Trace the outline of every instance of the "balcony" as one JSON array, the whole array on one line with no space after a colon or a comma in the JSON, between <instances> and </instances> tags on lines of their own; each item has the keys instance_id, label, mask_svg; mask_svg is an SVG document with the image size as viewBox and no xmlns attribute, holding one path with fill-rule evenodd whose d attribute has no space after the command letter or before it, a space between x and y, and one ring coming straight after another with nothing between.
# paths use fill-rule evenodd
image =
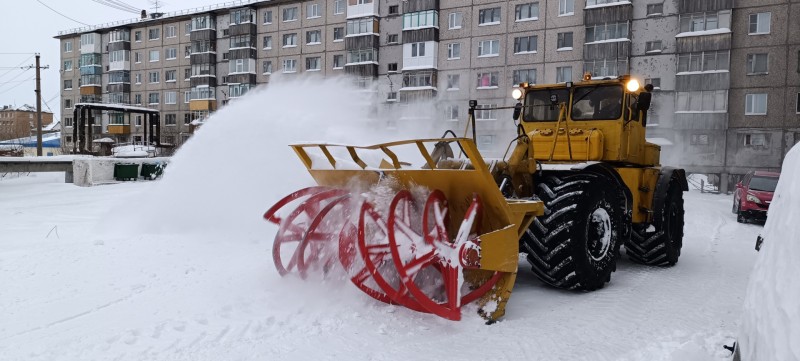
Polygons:
<instances>
[{"instance_id":1,"label":"balcony","mask_svg":"<svg viewBox=\"0 0 800 361\"><path fill-rule=\"evenodd\" d=\"M429 41L422 43L403 44L403 66L402 71L426 69L437 69L438 53L438 42ZM424 43L424 47L420 45Z\"/></svg>"},{"instance_id":2,"label":"balcony","mask_svg":"<svg viewBox=\"0 0 800 361\"><path fill-rule=\"evenodd\" d=\"M108 132L109 134L120 135L127 135L131 133L131 125L129 124L110 124L107 126Z\"/></svg>"},{"instance_id":3,"label":"balcony","mask_svg":"<svg viewBox=\"0 0 800 361\"><path fill-rule=\"evenodd\" d=\"M115 71L130 70L130 61L126 60L127 61L114 61L109 63L109 71Z\"/></svg>"},{"instance_id":4,"label":"balcony","mask_svg":"<svg viewBox=\"0 0 800 361\"><path fill-rule=\"evenodd\" d=\"M379 16L378 5L378 0L349 0L347 8L347 19L357 18L361 17L372 16Z\"/></svg>"}]
</instances>

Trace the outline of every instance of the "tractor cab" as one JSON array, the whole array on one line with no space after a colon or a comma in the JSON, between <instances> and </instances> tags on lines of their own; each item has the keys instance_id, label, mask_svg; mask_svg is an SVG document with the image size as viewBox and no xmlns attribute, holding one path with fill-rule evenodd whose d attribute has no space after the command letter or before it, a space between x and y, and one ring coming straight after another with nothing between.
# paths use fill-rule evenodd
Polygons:
<instances>
[{"instance_id":1,"label":"tractor cab","mask_svg":"<svg viewBox=\"0 0 800 361\"><path fill-rule=\"evenodd\" d=\"M512 94L519 102L515 116L531 140L533 157L540 161L562 162L567 161L608 161L651 166L656 165L660 150L659 146L645 142L646 113L650 105L650 92L641 90L637 80L626 76L613 79L592 80L590 76L585 76L582 82L531 86L523 82Z\"/></svg>"}]
</instances>

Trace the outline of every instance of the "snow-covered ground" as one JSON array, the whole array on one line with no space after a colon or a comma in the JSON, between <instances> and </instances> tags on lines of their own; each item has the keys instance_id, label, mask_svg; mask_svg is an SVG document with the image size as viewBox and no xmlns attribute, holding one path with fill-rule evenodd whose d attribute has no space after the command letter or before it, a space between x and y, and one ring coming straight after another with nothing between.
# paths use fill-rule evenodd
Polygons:
<instances>
[{"instance_id":1,"label":"snow-covered ground","mask_svg":"<svg viewBox=\"0 0 800 361\"><path fill-rule=\"evenodd\" d=\"M331 80L272 85L220 110L172 160L162 180L83 188L63 183L63 174L39 174L0 181L0 360L504 360L727 360L729 352L721 348L737 335L748 277L757 254L752 247L761 226L735 223L730 196L690 192L686 194L686 235L681 259L674 268L652 268L631 263L624 256L608 287L590 294L551 289L535 279L524 260L504 320L488 327L468 306L460 323L377 303L344 281L302 281L295 277L280 278L272 264L271 245L276 229L261 218L264 211L281 196L312 182L286 143L296 140L321 139L362 144L381 141L363 117L369 108L352 102L359 94ZM312 106L287 107L310 89L326 95ZM391 135L399 138L420 135L401 128ZM268 120L260 108L272 106ZM241 135L242 126L252 130Z\"/></svg>"}]
</instances>

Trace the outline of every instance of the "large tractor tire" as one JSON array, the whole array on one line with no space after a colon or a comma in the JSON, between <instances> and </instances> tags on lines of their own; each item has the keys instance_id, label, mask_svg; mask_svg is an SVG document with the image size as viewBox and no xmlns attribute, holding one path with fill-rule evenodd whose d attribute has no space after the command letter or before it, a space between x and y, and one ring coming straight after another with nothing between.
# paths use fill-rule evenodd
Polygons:
<instances>
[{"instance_id":1,"label":"large tractor tire","mask_svg":"<svg viewBox=\"0 0 800 361\"><path fill-rule=\"evenodd\" d=\"M631 238L625 245L626 253L633 262L657 266L671 266L676 264L680 255L682 246L684 221L684 207L683 192L677 181L673 180L669 183L663 205L660 209L656 209L654 215L654 221L650 229L634 229Z\"/></svg>"},{"instance_id":2,"label":"large tractor tire","mask_svg":"<svg viewBox=\"0 0 800 361\"><path fill-rule=\"evenodd\" d=\"M545 214L535 219L522 238L522 248L536 276L544 282L555 287L565 289L594 290L602 288L610 279L611 273L616 270L616 263L620 246L629 230L629 223L626 216L626 200L623 192L613 181L602 175L591 173L549 173L543 177L539 177L536 192L545 204Z\"/></svg>"}]
</instances>

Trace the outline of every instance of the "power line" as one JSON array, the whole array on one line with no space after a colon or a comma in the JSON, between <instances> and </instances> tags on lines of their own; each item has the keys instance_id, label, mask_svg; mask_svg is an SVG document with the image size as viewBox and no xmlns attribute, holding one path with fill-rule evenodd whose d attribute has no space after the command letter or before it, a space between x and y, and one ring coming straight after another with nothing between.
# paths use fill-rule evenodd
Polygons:
<instances>
[{"instance_id":1,"label":"power line","mask_svg":"<svg viewBox=\"0 0 800 361\"><path fill-rule=\"evenodd\" d=\"M22 69L23 71L16 76L7 81L10 82L24 74L31 69L29 68L25 68L27 69ZM1 89L3 87L1 86L0 86ZM2 94L1 92L0 94Z\"/></svg>"},{"instance_id":2,"label":"power line","mask_svg":"<svg viewBox=\"0 0 800 361\"><path fill-rule=\"evenodd\" d=\"M11 52L5 53L0 52L0 55L32 55L36 54L32 52L24 53L15 53Z\"/></svg>"},{"instance_id":3,"label":"power line","mask_svg":"<svg viewBox=\"0 0 800 361\"><path fill-rule=\"evenodd\" d=\"M133 11L137 11L138 12L142 10L134 6L128 4L120 0L104 0L110 3L113 3L118 5L129 9Z\"/></svg>"},{"instance_id":4,"label":"power line","mask_svg":"<svg viewBox=\"0 0 800 361\"><path fill-rule=\"evenodd\" d=\"M35 77L33 78L22 80L14 81L0 82L0 86L8 84L24 82L32 80L35 80Z\"/></svg>"},{"instance_id":5,"label":"power line","mask_svg":"<svg viewBox=\"0 0 800 361\"><path fill-rule=\"evenodd\" d=\"M135 11L119 5L117 5L113 3L101 0L92 0L95 2L121 11L138 14L140 10L135 10Z\"/></svg>"},{"instance_id":6,"label":"power line","mask_svg":"<svg viewBox=\"0 0 800 361\"><path fill-rule=\"evenodd\" d=\"M0 95L3 94L4 94L18 87L23 84L25 83L23 82L20 83L5 90L1 92L0 91Z\"/></svg>"},{"instance_id":7,"label":"power line","mask_svg":"<svg viewBox=\"0 0 800 361\"><path fill-rule=\"evenodd\" d=\"M29 60L35 56L31 55L16 66L20 69L22 69L21 66ZM9 73L15 70L13 69L1 74L0 73L0 78L2 78Z\"/></svg>"},{"instance_id":8,"label":"power line","mask_svg":"<svg viewBox=\"0 0 800 361\"><path fill-rule=\"evenodd\" d=\"M79 21L67 16L60 12L52 8L40 0L35 0L38 2L42 5L46 7L52 11L68 19L78 23L86 26L90 26L90 25Z\"/></svg>"}]
</instances>

